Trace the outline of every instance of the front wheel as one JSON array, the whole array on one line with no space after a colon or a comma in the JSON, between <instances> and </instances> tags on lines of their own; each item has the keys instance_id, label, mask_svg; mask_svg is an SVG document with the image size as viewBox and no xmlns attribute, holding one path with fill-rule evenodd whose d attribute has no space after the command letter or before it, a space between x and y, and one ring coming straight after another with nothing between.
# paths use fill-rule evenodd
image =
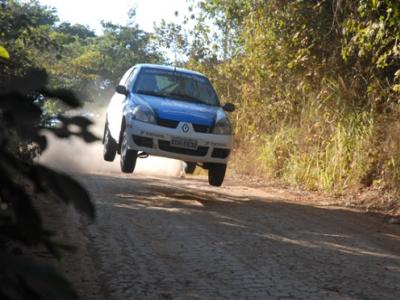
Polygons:
<instances>
[{"instance_id":1,"label":"front wheel","mask_svg":"<svg viewBox=\"0 0 400 300\"><path fill-rule=\"evenodd\" d=\"M108 123L106 123L105 126L103 138L103 157L105 161L109 161L110 162L114 161L116 155L117 149L117 144L113 138L112 138L108 128Z\"/></svg>"},{"instance_id":2,"label":"front wheel","mask_svg":"<svg viewBox=\"0 0 400 300\"><path fill-rule=\"evenodd\" d=\"M124 130L123 136L121 141L120 158L120 167L122 172L127 173L133 173L133 172L135 168L137 157L137 151L133 150L127 148L127 142L128 144L126 130Z\"/></svg>"},{"instance_id":3,"label":"front wheel","mask_svg":"<svg viewBox=\"0 0 400 300\"><path fill-rule=\"evenodd\" d=\"M186 162L186 166L185 171L186 174L193 174L196 168L196 163L192 162Z\"/></svg>"},{"instance_id":4,"label":"front wheel","mask_svg":"<svg viewBox=\"0 0 400 300\"><path fill-rule=\"evenodd\" d=\"M225 175L227 166L226 164L210 163L208 166L208 176L209 184L213 186L221 186L223 182Z\"/></svg>"}]
</instances>

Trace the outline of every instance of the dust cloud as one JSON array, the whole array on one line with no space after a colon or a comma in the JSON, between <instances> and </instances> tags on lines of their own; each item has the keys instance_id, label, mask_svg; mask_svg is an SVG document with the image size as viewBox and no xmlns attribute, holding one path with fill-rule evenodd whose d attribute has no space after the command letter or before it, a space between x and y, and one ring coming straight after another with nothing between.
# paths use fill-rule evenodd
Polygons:
<instances>
[{"instance_id":1,"label":"dust cloud","mask_svg":"<svg viewBox=\"0 0 400 300\"><path fill-rule=\"evenodd\" d=\"M68 172L91 173L121 173L119 163L119 156L118 154L113 162L107 162L103 160L103 147L101 141L89 144L76 137L72 137L68 139L59 139L52 134L45 132L48 139L48 147L44 153L38 158L39 162L45 165L60 171ZM138 158L136 167L134 173L153 176L184 177L184 171L185 163L181 161L159 157L151 156L147 158ZM101 139L103 134L105 116L104 111L94 115L97 122L89 129Z\"/></svg>"}]
</instances>

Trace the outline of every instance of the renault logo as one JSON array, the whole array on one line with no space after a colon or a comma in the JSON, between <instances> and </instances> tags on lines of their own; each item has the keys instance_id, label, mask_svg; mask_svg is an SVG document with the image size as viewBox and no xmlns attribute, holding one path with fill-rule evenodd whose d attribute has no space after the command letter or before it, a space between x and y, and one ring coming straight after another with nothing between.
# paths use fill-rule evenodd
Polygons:
<instances>
[{"instance_id":1,"label":"renault logo","mask_svg":"<svg viewBox=\"0 0 400 300\"><path fill-rule=\"evenodd\" d=\"M185 133L187 133L189 130L189 125L186 123L184 123L182 127L182 131Z\"/></svg>"}]
</instances>

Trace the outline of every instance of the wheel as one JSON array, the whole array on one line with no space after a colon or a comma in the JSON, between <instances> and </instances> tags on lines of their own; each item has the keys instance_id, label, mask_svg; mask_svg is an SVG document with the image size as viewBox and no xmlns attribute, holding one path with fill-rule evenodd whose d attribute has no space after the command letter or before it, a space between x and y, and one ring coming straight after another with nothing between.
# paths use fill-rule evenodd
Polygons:
<instances>
[{"instance_id":1,"label":"wheel","mask_svg":"<svg viewBox=\"0 0 400 300\"><path fill-rule=\"evenodd\" d=\"M122 172L127 173L132 173L134 170L136 164L137 156L137 151L133 150L127 148L127 134L125 129L121 140L120 157L120 167Z\"/></svg>"},{"instance_id":2,"label":"wheel","mask_svg":"<svg viewBox=\"0 0 400 300\"><path fill-rule=\"evenodd\" d=\"M103 157L105 161L109 161L110 162L114 161L117 151L117 144L113 138L112 138L108 128L108 124L106 122L105 126L103 138Z\"/></svg>"},{"instance_id":3,"label":"wheel","mask_svg":"<svg viewBox=\"0 0 400 300\"><path fill-rule=\"evenodd\" d=\"M186 166L185 171L186 174L193 174L196 168L196 163L192 162L186 162Z\"/></svg>"},{"instance_id":4,"label":"wheel","mask_svg":"<svg viewBox=\"0 0 400 300\"><path fill-rule=\"evenodd\" d=\"M212 163L208 164L208 176L209 184L213 186L221 186L223 182L224 179L227 166L226 164L225 164Z\"/></svg>"}]
</instances>

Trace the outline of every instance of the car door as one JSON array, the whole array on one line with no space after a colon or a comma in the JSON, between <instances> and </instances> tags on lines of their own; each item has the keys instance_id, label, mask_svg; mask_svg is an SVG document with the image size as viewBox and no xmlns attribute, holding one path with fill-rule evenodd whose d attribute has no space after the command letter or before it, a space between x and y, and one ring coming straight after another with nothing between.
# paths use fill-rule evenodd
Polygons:
<instances>
[{"instance_id":1,"label":"car door","mask_svg":"<svg viewBox=\"0 0 400 300\"><path fill-rule=\"evenodd\" d=\"M112 137L117 141L119 140L120 128L121 128L123 113L123 107L126 100L126 96L122 94L115 92L110 101L107 111L107 115L108 127L110 131ZM126 72L120 81L119 85L128 86L128 82L135 69L136 68L132 67Z\"/></svg>"}]
</instances>

